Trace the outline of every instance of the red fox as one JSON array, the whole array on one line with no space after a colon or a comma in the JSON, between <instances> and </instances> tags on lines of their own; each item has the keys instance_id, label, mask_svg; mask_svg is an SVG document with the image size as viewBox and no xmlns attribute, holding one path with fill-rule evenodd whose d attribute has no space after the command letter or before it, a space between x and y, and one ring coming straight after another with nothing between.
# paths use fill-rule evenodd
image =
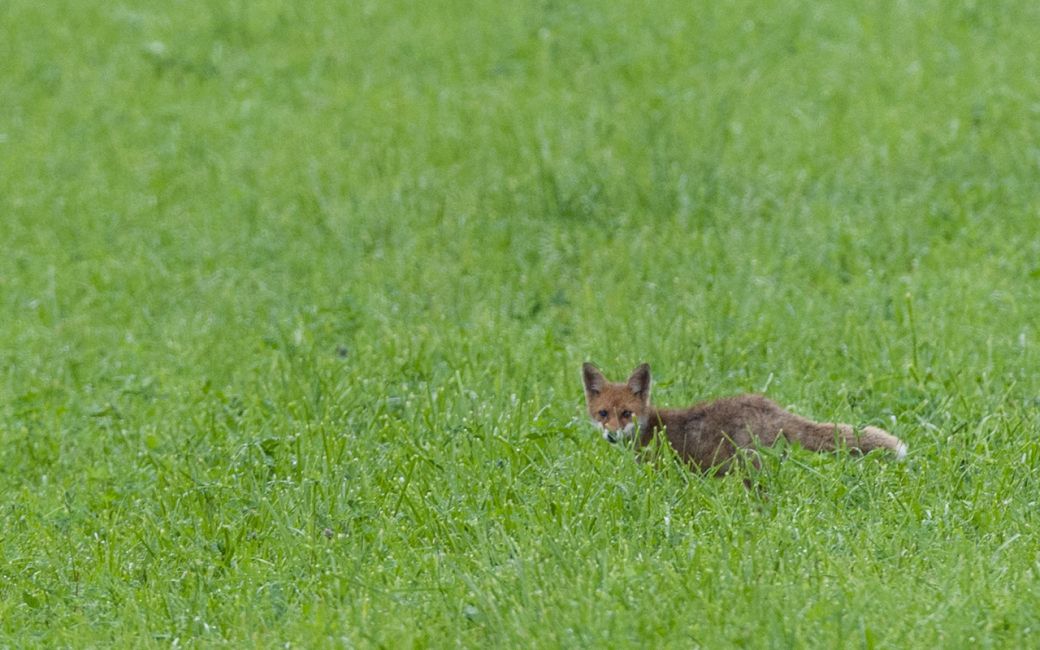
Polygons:
<instances>
[{"instance_id":1,"label":"red fox","mask_svg":"<svg viewBox=\"0 0 1040 650\"><path fill-rule=\"evenodd\" d=\"M611 443L632 442L638 450L647 447L659 432L663 433L681 460L692 469L702 471L713 470L720 476L729 470L738 449L752 449L757 445L771 446L781 437L814 451L832 451L842 447L864 453L877 449L891 450L899 460L907 454L907 445L898 438L877 427L867 426L857 432L848 424L817 423L787 411L763 396L748 394L725 398L683 409L659 409L650 405L651 377L649 364L644 363L637 367L625 383L612 383L591 363L585 362L582 371L588 412L593 422L602 430L604 439Z\"/></svg>"}]
</instances>

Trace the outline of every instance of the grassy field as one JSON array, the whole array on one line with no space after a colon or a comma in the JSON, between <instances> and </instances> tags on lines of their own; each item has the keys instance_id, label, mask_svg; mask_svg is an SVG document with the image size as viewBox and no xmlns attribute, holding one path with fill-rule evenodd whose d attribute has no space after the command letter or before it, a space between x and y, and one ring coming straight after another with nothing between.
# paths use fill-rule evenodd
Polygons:
<instances>
[{"instance_id":1,"label":"grassy field","mask_svg":"<svg viewBox=\"0 0 1040 650\"><path fill-rule=\"evenodd\" d=\"M38 2L0 1L0 646L475 647L1025 647L1040 636L1040 122L1040 6L1035 2L557 2L520 3ZM642 360L654 365L656 403L675 406L737 391L759 391L809 417L886 426L910 444L908 461L814 455L795 449L765 457L762 499L737 477L715 481L669 467L656 471L602 441L584 420L579 368L588 359L620 378Z\"/></svg>"}]
</instances>

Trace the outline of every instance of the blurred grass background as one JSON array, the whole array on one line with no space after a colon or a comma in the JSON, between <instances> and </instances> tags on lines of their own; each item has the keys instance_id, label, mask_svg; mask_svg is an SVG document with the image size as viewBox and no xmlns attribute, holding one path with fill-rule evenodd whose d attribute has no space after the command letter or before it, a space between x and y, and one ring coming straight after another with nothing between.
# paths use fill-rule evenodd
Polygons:
<instances>
[{"instance_id":1,"label":"blurred grass background","mask_svg":"<svg viewBox=\"0 0 1040 650\"><path fill-rule=\"evenodd\" d=\"M1040 274L1040 63L1034 41L1040 6L1029 2L856 2L583 3L29 3L0 4L0 558L0 628L13 645L210 644L413 646L615 645L1019 645L1037 631L1035 499L1039 466L1036 328ZM589 358L618 378L644 359L655 367L657 402L674 405L735 391L762 391L814 418L883 424L911 443L907 465L803 455L766 468L771 500L761 505L735 482L652 472L599 443L582 422L578 366Z\"/></svg>"}]
</instances>

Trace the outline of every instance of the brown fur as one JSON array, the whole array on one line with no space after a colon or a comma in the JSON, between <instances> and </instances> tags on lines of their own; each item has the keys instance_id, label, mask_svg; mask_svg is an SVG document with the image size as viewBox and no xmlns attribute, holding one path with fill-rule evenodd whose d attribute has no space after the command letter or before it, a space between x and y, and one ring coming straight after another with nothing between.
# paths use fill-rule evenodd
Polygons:
<instances>
[{"instance_id":1,"label":"brown fur","mask_svg":"<svg viewBox=\"0 0 1040 650\"><path fill-rule=\"evenodd\" d=\"M720 475L729 470L739 449L753 449L757 446L772 446L780 437L810 450L824 452L844 448L864 453L877 449L889 450L901 457L907 449L901 440L880 428L868 426L858 431L848 424L817 423L787 411L763 396L750 394L724 398L683 409L658 409L650 405L651 378L649 365L641 364L624 383L610 383L592 363L583 364L583 379L589 416L605 431L604 436L612 442L618 441L627 427L638 423L635 445L638 451L647 448L658 433L663 433L679 457L694 470L714 469Z\"/></svg>"}]
</instances>

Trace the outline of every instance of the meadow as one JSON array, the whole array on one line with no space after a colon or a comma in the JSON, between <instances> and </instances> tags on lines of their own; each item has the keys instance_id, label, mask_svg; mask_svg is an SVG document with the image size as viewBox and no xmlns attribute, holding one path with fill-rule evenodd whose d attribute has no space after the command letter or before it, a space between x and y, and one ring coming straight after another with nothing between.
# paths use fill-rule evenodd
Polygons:
<instances>
[{"instance_id":1,"label":"meadow","mask_svg":"<svg viewBox=\"0 0 1040 650\"><path fill-rule=\"evenodd\" d=\"M0 647L675 647L1024 648L1040 635L1040 339L1040 58L1037 2L616 1L502 3L432 2L8 2L0 3ZM910 444L906 462L782 449L765 453L756 491L737 478L709 479L666 464L658 470L601 441L584 416L579 366L589 359L618 379L644 360L654 366L656 404L675 406L735 392L758 391L813 419L885 426Z\"/></svg>"}]
</instances>

